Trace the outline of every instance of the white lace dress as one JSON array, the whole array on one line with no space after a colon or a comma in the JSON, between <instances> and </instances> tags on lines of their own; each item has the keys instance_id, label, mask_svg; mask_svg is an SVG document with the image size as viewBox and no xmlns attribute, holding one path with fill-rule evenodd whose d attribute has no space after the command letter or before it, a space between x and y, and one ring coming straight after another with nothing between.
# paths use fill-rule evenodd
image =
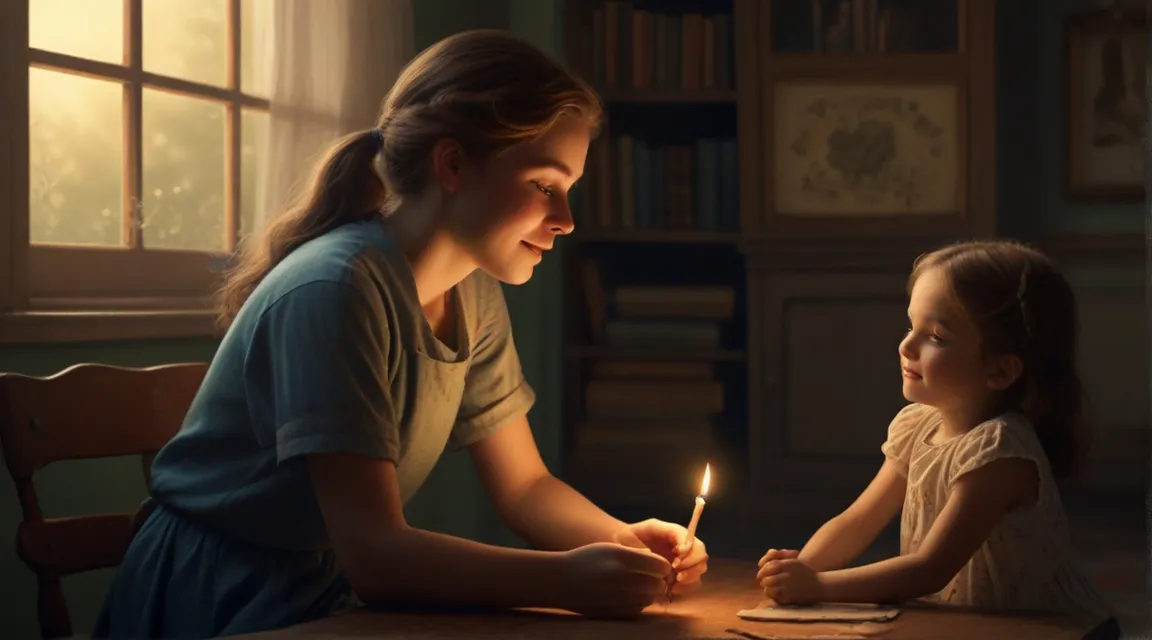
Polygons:
<instances>
[{"instance_id":1,"label":"white lace dress","mask_svg":"<svg viewBox=\"0 0 1152 640\"><path fill-rule=\"evenodd\" d=\"M1015 457L1034 461L1039 471L1039 497L1034 505L1014 509L1001 520L978 551L942 591L924 600L957 605L1003 610L1056 612L1103 620L1111 615L1106 602L1076 564L1066 515L1046 456L1029 421L1019 414L1007 414L979 425L966 433L933 445L932 438L942 422L938 410L914 403L902 409L892 422L882 450L908 478L901 524L901 554L916 553L946 503L954 483L964 474L1000 458Z\"/></svg>"}]
</instances>

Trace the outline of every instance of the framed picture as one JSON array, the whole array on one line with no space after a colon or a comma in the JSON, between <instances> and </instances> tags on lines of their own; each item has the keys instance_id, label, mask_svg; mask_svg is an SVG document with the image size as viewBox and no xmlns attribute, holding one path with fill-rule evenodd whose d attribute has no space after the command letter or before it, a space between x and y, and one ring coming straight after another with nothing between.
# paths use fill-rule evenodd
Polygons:
<instances>
[{"instance_id":1,"label":"framed picture","mask_svg":"<svg viewBox=\"0 0 1152 640\"><path fill-rule=\"evenodd\" d=\"M1145 71L1149 41L1143 10L1117 9L1074 15L1067 22L1068 99L1068 193L1071 198L1102 200L1143 200L1145 189L1145 162L1144 133L1148 121Z\"/></svg>"},{"instance_id":2,"label":"framed picture","mask_svg":"<svg viewBox=\"0 0 1152 640\"><path fill-rule=\"evenodd\" d=\"M941 80L868 82L805 79L784 81L775 84L774 147L773 151L775 207L776 215L799 217L873 217L963 215L965 208L965 139L962 92L955 82Z\"/></svg>"}]
</instances>

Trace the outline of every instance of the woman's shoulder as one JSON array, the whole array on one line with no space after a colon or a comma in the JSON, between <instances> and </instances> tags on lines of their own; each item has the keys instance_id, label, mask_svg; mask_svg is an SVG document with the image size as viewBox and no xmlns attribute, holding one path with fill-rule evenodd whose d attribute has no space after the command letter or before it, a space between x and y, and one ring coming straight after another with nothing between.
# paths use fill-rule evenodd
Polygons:
<instances>
[{"instance_id":1,"label":"woman's shoulder","mask_svg":"<svg viewBox=\"0 0 1152 640\"><path fill-rule=\"evenodd\" d=\"M403 288L402 269L406 268L402 254L377 220L371 220L343 225L305 243L290 253L269 272L257 291L269 304L299 288L321 283L341 285L367 293L372 289L390 291Z\"/></svg>"}]
</instances>

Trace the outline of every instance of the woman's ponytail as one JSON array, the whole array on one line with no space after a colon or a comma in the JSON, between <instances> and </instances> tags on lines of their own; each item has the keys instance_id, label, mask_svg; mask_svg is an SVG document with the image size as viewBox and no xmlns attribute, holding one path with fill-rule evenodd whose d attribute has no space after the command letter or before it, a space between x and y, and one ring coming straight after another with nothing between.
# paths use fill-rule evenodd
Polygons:
<instances>
[{"instance_id":1,"label":"woman's ponytail","mask_svg":"<svg viewBox=\"0 0 1152 640\"><path fill-rule=\"evenodd\" d=\"M318 164L308 186L284 213L273 218L262 230L246 239L239 251L234 264L228 271L223 285L217 295L219 311L218 322L223 326L230 324L243 304L269 272L290 253L303 244L345 224L362 220L376 214L384 202L386 194L385 186L374 166L375 159L382 147L382 131L374 128L345 136L333 145Z\"/></svg>"}]
</instances>

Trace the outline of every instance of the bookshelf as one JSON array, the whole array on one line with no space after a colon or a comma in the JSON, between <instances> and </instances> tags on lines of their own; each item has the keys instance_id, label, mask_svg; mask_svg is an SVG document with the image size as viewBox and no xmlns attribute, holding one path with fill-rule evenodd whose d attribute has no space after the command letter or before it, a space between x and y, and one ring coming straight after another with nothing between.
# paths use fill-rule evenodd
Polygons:
<instances>
[{"instance_id":1,"label":"bookshelf","mask_svg":"<svg viewBox=\"0 0 1152 640\"><path fill-rule=\"evenodd\" d=\"M747 474L740 450L747 447L747 347L745 269L741 253L733 5L732 1L652 2L569 0L565 6L567 59L598 88L607 108L607 126L589 150L584 190L572 200L578 230L565 244L565 476L574 486L609 508L681 509L696 489L705 462L712 462L717 484L735 488Z\"/></svg>"},{"instance_id":2,"label":"bookshelf","mask_svg":"<svg viewBox=\"0 0 1152 640\"><path fill-rule=\"evenodd\" d=\"M904 324L903 280L914 256L951 238L995 233L994 0L565 0L565 58L599 90L608 110L605 129L589 150L583 186L571 195L577 230L564 246L564 476L580 491L618 513L636 507L641 515L681 514L706 461L712 461L717 498L736 510L751 505L775 520L803 512L823 519L859 490L876 467L884 429L902 400L891 376L894 343Z\"/></svg>"}]
</instances>

